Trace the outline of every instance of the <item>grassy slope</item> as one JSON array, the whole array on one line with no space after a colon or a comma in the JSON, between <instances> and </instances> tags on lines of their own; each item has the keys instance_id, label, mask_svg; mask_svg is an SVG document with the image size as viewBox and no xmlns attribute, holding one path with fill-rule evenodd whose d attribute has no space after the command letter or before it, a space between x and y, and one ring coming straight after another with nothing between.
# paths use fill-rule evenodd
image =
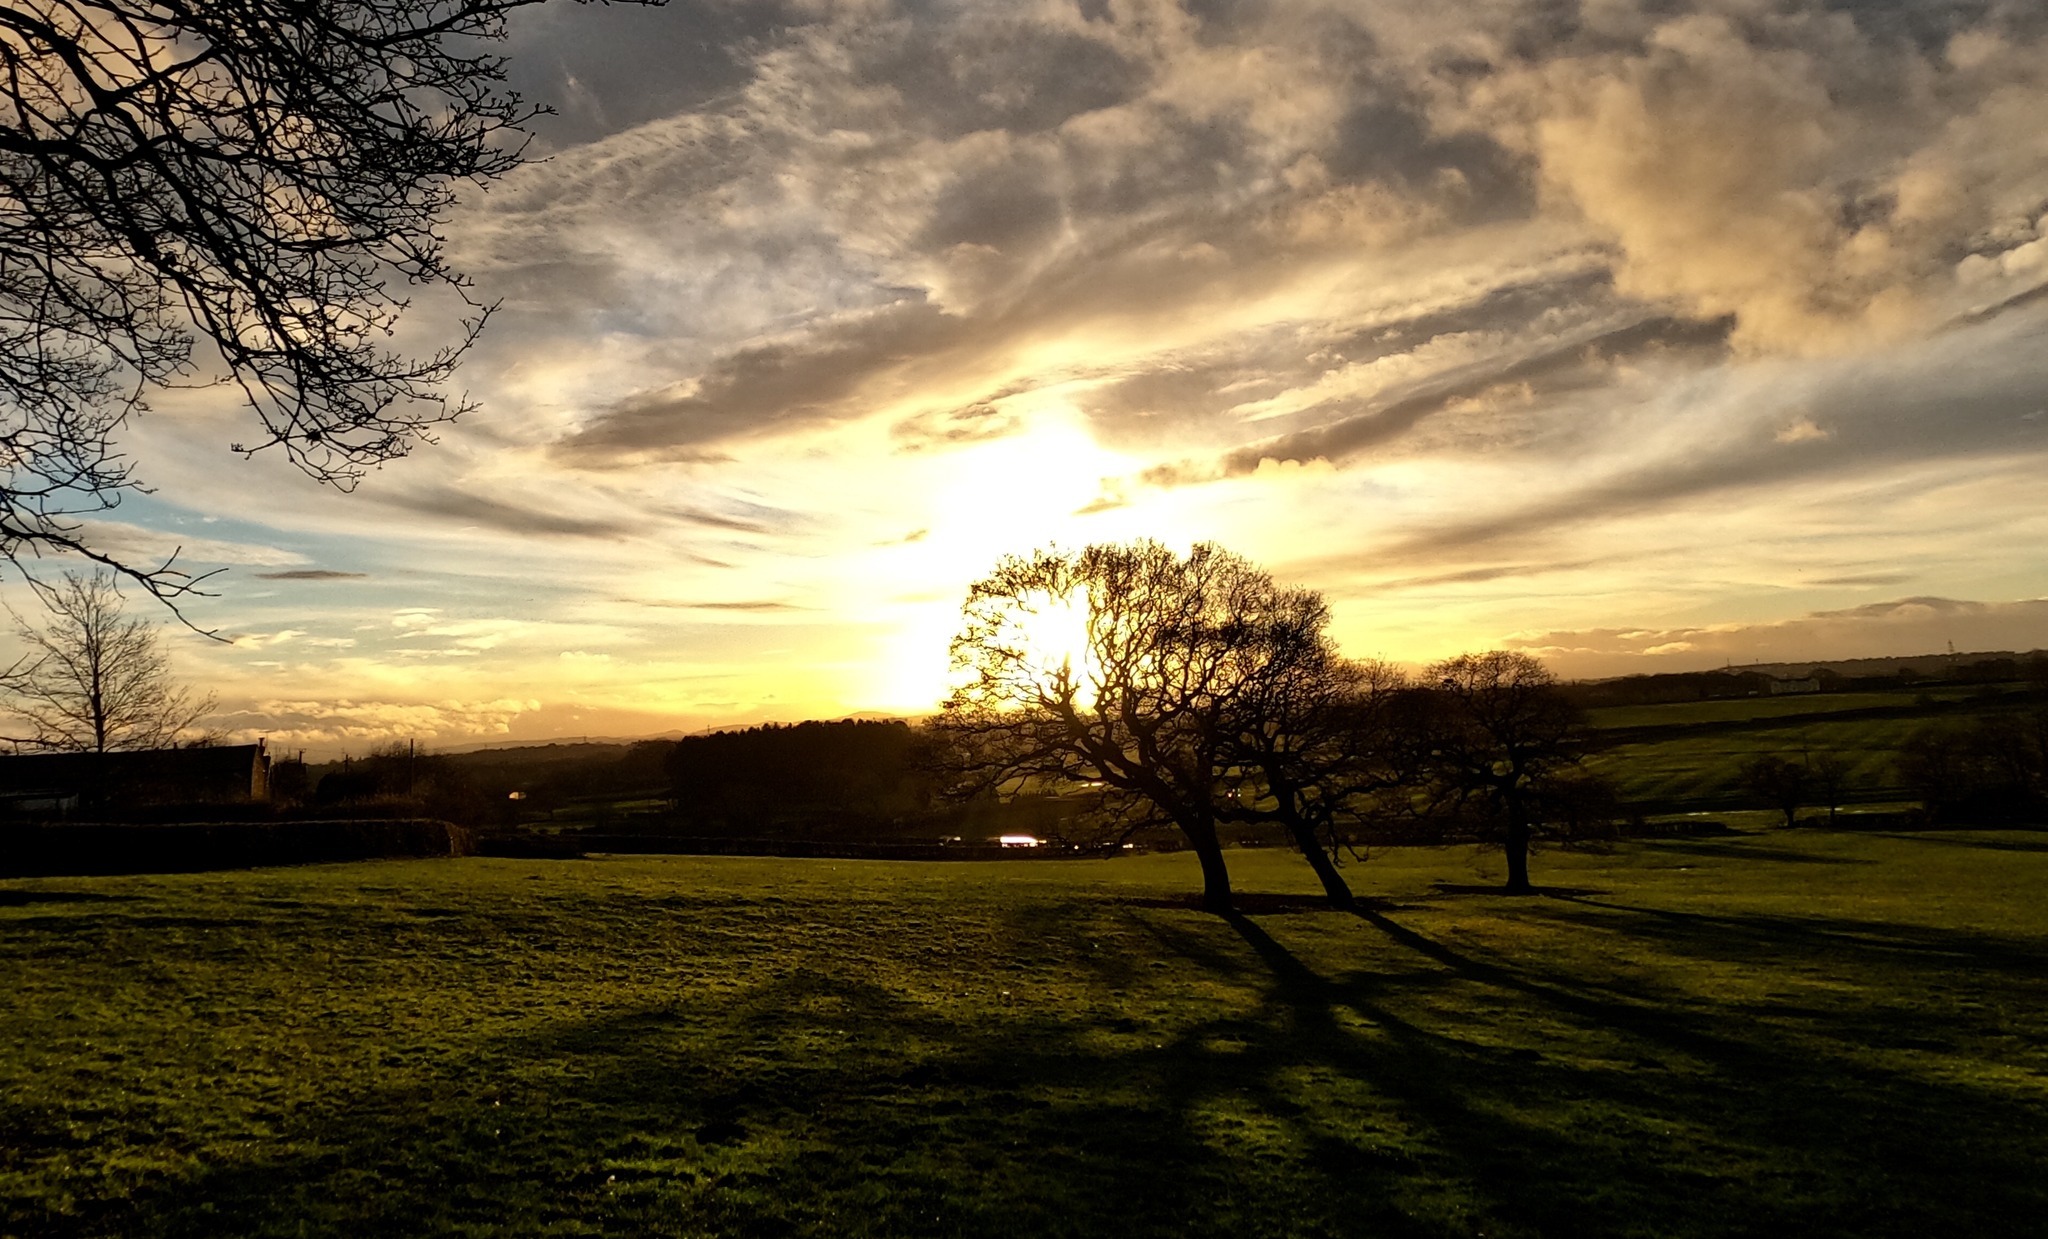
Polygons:
<instances>
[{"instance_id":1,"label":"grassy slope","mask_svg":"<svg viewBox=\"0 0 2048 1239\"><path fill-rule=\"evenodd\" d=\"M1854 800L1896 799L1904 796L1893 767L1901 745L1927 722L1923 719L1898 718L1848 721L1809 722L1794 726L1758 726L1699 735L1677 735L1665 740L1620 745L1592 756L1588 765L1612 778L1626 800L1714 809L1732 805L1763 807L1743 786L1740 771L1743 762L1771 753L1796 761L1805 754L1834 753L1849 763L1848 785Z\"/></svg>"},{"instance_id":2,"label":"grassy slope","mask_svg":"<svg viewBox=\"0 0 2048 1239\"><path fill-rule=\"evenodd\" d=\"M989 866L624 857L583 862L395 862L222 874L0 882L0 1233L242 1234L1193 1235L2025 1235L2048 1213L2048 903L2048 835L1955 833L1878 837L1803 832L1540 856L1538 877L1580 893L1518 901L1456 888L1498 878L1495 859L1466 850L1393 852L1354 874L1378 905L1361 918L1283 904L1231 922L1177 905L1196 879L1185 857ZM1314 888L1304 865L1276 852L1232 856L1242 890L1301 894Z\"/></svg>"},{"instance_id":3,"label":"grassy slope","mask_svg":"<svg viewBox=\"0 0 2048 1239\"><path fill-rule=\"evenodd\" d=\"M1905 797L1893 766L1899 749L1913 733L1931 724L1961 725L1970 721L1978 709L1976 688L1954 687L1922 692L1850 692L1604 708L1588 712L1595 733L1626 733L1627 740L1596 753L1589 764L1612 780L1626 800L1658 810L1763 807L1742 787L1739 769L1744 762L1766 753L1797 760L1804 754L1833 753L1849 763L1847 784L1852 802L1896 801Z\"/></svg>"}]
</instances>

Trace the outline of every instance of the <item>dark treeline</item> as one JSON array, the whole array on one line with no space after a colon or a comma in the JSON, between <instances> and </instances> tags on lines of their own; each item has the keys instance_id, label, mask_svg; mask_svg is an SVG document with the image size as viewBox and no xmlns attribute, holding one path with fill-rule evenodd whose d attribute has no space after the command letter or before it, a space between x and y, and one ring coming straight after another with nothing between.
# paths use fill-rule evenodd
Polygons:
<instances>
[{"instance_id":1,"label":"dark treeline","mask_svg":"<svg viewBox=\"0 0 2048 1239\"><path fill-rule=\"evenodd\" d=\"M2048 819L2048 694L2037 690L2029 708L1983 715L1967 723L1935 725L1920 729L1906 741L1896 760L1897 775L1931 821L1946 824L2041 822Z\"/></svg>"},{"instance_id":2,"label":"dark treeline","mask_svg":"<svg viewBox=\"0 0 2048 1239\"><path fill-rule=\"evenodd\" d=\"M842 720L766 726L687 737L670 747L664 765L677 824L696 833L771 834L810 827L878 827L928 815L939 791L929 772L921 735L902 720Z\"/></svg>"},{"instance_id":3,"label":"dark treeline","mask_svg":"<svg viewBox=\"0 0 2048 1239\"><path fill-rule=\"evenodd\" d=\"M430 753L404 741L386 744L365 755L315 768L300 778L299 789L274 785L274 794L285 804L310 813L364 816L421 814L474 826L510 825L534 813L547 814L583 799L613 800L634 795L665 800L669 791L665 762L674 744L668 740L649 740L629 744L554 744L453 754Z\"/></svg>"}]
</instances>

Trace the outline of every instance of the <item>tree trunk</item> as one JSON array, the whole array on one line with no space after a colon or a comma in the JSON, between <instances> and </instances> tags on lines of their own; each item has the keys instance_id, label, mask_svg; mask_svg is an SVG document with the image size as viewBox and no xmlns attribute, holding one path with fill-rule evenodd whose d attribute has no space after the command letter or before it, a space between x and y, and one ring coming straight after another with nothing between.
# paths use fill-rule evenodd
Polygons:
<instances>
[{"instance_id":1,"label":"tree trunk","mask_svg":"<svg viewBox=\"0 0 2048 1239\"><path fill-rule=\"evenodd\" d=\"M1291 823L1290 830L1298 847L1322 883L1326 897L1333 908L1348 910L1354 906L1353 894L1312 827L1305 824Z\"/></svg>"},{"instance_id":2,"label":"tree trunk","mask_svg":"<svg viewBox=\"0 0 2048 1239\"><path fill-rule=\"evenodd\" d=\"M1213 823L1182 823L1182 828L1200 862L1204 883L1202 906L1205 911L1227 915L1233 911L1231 886L1220 842Z\"/></svg>"},{"instance_id":3,"label":"tree trunk","mask_svg":"<svg viewBox=\"0 0 2048 1239\"><path fill-rule=\"evenodd\" d=\"M1519 797L1509 797L1506 804L1507 822L1505 849L1508 871L1506 892L1512 894L1530 894L1534 892L1528 873L1528 857L1530 833L1523 805Z\"/></svg>"}]
</instances>

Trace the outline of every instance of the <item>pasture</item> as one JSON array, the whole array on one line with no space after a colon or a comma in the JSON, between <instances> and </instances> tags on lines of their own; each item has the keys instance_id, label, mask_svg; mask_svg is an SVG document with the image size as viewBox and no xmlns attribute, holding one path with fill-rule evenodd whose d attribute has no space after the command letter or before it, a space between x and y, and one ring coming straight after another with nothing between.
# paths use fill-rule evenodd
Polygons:
<instances>
[{"instance_id":1,"label":"pasture","mask_svg":"<svg viewBox=\"0 0 2048 1239\"><path fill-rule=\"evenodd\" d=\"M1231 854L1245 914L1226 920L1190 910L1194 864L1178 855L1064 863L946 864L662 857L381 862L208 874L0 881L0 1234L67 1235L1373 1236L2037 1235L2048 1207L2048 835L2022 832L1832 833L1805 830L1538 854L1539 898L1497 897L1498 858L1469 848L1393 850L1349 872L1372 906L1360 916L1317 909L1307 866L1278 850Z\"/></svg>"},{"instance_id":2,"label":"pasture","mask_svg":"<svg viewBox=\"0 0 2048 1239\"><path fill-rule=\"evenodd\" d=\"M2016 685L2001 690L1977 686L1936 687L1925 691L1865 691L1611 707L1590 710L1587 717L1597 744L1588 766L1610 780L1625 801L1653 813L1764 808L1742 785L1742 763L1768 754L1796 761L1808 755L1831 754L1847 764L1846 804L1901 806L1912 797L1894 769L1899 750L1915 732L1929 726L1959 726L2025 705Z\"/></svg>"}]
</instances>

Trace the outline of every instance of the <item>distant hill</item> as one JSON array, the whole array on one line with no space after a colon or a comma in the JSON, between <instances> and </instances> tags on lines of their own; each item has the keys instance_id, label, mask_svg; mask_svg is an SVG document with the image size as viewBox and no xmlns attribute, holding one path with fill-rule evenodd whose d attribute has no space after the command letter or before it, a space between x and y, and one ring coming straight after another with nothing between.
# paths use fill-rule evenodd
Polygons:
<instances>
[{"instance_id":1,"label":"distant hill","mask_svg":"<svg viewBox=\"0 0 2048 1239\"><path fill-rule=\"evenodd\" d=\"M633 745L653 741L673 742L692 736L742 732L766 726L792 726L801 721L869 721L873 722L918 721L899 714L879 711L859 711L832 715L825 720L761 721L718 725L687 730L675 729L639 736L581 736L574 739L534 740L503 740L436 747L435 752L472 761L488 761L493 754L519 754L519 759L550 763L620 756Z\"/></svg>"},{"instance_id":2,"label":"distant hill","mask_svg":"<svg viewBox=\"0 0 2048 1239\"><path fill-rule=\"evenodd\" d=\"M2024 653L2011 651L1947 652L1907 656L1751 664L1730 668L1735 672L1754 672L1781 678L1805 677L1817 670L1829 671L1846 678L1897 676L1903 671L1916 673L1917 678L1941 678L1951 676L1982 663L2006 661L2022 664L2035 659L2048 660L2048 651L2036 649Z\"/></svg>"},{"instance_id":3,"label":"distant hill","mask_svg":"<svg viewBox=\"0 0 2048 1239\"><path fill-rule=\"evenodd\" d=\"M452 755L469 755L510 751L529 752L537 750L587 750L586 755L596 755L599 750L621 750L633 744L652 740L673 741L691 733L677 728L662 732L640 736L625 737L605 736L547 740L509 740L471 743L436 748L437 752Z\"/></svg>"},{"instance_id":4,"label":"distant hill","mask_svg":"<svg viewBox=\"0 0 2048 1239\"><path fill-rule=\"evenodd\" d=\"M1748 664L1707 671L1642 674L1571 682L1564 691L1584 708L1668 703L1777 695L1783 692L1894 691L1902 687L1966 684L1990 685L2040 677L2048 665L2048 654L2038 650L2023 654L2011 651L1977 651L1910 656Z\"/></svg>"}]
</instances>

